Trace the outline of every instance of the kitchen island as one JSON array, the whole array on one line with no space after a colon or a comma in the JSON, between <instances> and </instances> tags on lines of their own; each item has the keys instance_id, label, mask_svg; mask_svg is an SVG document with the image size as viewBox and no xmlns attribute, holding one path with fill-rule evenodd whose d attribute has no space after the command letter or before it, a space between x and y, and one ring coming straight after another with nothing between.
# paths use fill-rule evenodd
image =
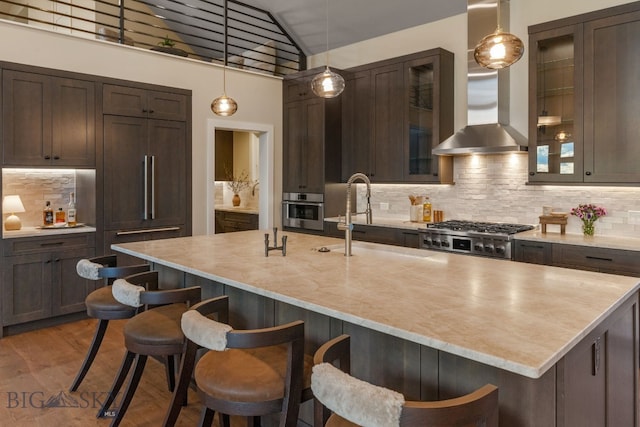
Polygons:
<instances>
[{"instance_id":1,"label":"kitchen island","mask_svg":"<svg viewBox=\"0 0 640 427\"><path fill-rule=\"evenodd\" d=\"M201 285L205 297L228 293L234 314L230 322L239 328L266 326L300 318L306 321L307 351L312 353L322 342L343 332L352 335L353 373L358 377L401 391L410 399L440 399L460 395L491 381L500 388L500 423L506 426L637 426L638 312L638 279L612 275L453 254L353 242L353 257L345 257L343 240L288 232L287 255L274 250L264 257L264 230L112 245L114 250L150 261L168 277L174 277L182 286ZM332 251L319 252L323 245Z\"/></svg>"}]
</instances>

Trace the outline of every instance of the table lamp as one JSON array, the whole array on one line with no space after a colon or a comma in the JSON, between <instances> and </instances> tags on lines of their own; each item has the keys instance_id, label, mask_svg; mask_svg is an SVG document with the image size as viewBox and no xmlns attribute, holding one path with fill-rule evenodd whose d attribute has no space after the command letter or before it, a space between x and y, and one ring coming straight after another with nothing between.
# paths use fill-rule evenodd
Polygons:
<instances>
[{"instance_id":1,"label":"table lamp","mask_svg":"<svg viewBox=\"0 0 640 427\"><path fill-rule=\"evenodd\" d=\"M2 207L4 213L11 213L6 219L4 224L5 230L9 231L12 230L21 230L21 222L18 216L15 215L15 213L21 213L26 211L19 196L17 195L9 195L4 197Z\"/></svg>"}]
</instances>

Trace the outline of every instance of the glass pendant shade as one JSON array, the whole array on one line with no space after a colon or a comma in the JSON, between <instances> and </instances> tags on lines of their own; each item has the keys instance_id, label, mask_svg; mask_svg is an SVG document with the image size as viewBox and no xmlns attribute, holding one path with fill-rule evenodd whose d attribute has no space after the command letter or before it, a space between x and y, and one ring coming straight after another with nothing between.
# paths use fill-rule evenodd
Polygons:
<instances>
[{"instance_id":1,"label":"glass pendant shade","mask_svg":"<svg viewBox=\"0 0 640 427\"><path fill-rule=\"evenodd\" d=\"M311 83L312 90L317 96L327 98L333 98L341 94L345 87L345 82L342 76L331 71L328 66L327 66L324 72L315 76Z\"/></svg>"},{"instance_id":2,"label":"glass pendant shade","mask_svg":"<svg viewBox=\"0 0 640 427\"><path fill-rule=\"evenodd\" d=\"M518 37L512 34L503 32L498 28L495 32L484 37L475 48L474 53L474 57L477 63L483 67L491 69L500 69L508 67L518 61L522 56L524 52L524 44Z\"/></svg>"},{"instance_id":3,"label":"glass pendant shade","mask_svg":"<svg viewBox=\"0 0 640 427\"><path fill-rule=\"evenodd\" d=\"M539 127L548 126L555 126L561 124L561 116L556 116L540 115L542 116L538 116L537 126Z\"/></svg>"},{"instance_id":4,"label":"glass pendant shade","mask_svg":"<svg viewBox=\"0 0 640 427\"><path fill-rule=\"evenodd\" d=\"M565 142L569 140L572 136L571 134L563 130L561 130L555 134L554 139L559 142Z\"/></svg>"},{"instance_id":5,"label":"glass pendant shade","mask_svg":"<svg viewBox=\"0 0 640 427\"><path fill-rule=\"evenodd\" d=\"M216 99L211 103L211 109L216 115L223 116L231 116L236 112L238 107L236 101L224 94Z\"/></svg>"}]
</instances>

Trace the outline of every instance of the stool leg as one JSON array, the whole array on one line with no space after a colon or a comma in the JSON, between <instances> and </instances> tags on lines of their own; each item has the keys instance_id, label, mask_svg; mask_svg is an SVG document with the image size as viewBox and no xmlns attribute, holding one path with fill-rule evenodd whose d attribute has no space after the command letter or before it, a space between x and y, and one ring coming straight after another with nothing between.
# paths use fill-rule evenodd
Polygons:
<instances>
[{"instance_id":1,"label":"stool leg","mask_svg":"<svg viewBox=\"0 0 640 427\"><path fill-rule=\"evenodd\" d=\"M173 392L175 387L175 359L173 355L169 355L165 360L166 376L167 377L168 389L171 392Z\"/></svg>"},{"instance_id":2,"label":"stool leg","mask_svg":"<svg viewBox=\"0 0 640 427\"><path fill-rule=\"evenodd\" d=\"M190 341L188 339L185 345L184 354L181 361L180 371L178 377L178 382L175 386L169 408L164 420L163 427L173 427L179 415L182 406L186 406L188 389L193 373L198 346Z\"/></svg>"},{"instance_id":3,"label":"stool leg","mask_svg":"<svg viewBox=\"0 0 640 427\"><path fill-rule=\"evenodd\" d=\"M202 411L200 422L200 427L210 427L212 424L214 417L215 413L216 412L211 409L205 406Z\"/></svg>"},{"instance_id":4,"label":"stool leg","mask_svg":"<svg viewBox=\"0 0 640 427\"><path fill-rule=\"evenodd\" d=\"M70 392L75 392L86 375L94 360L103 339L108 325L109 320L101 319L97 324L93 339L86 356L80 369L70 388Z\"/></svg>"},{"instance_id":5,"label":"stool leg","mask_svg":"<svg viewBox=\"0 0 640 427\"><path fill-rule=\"evenodd\" d=\"M134 395L142 375L147 359L147 355L137 354L135 366L127 387L124 394L116 416L112 421L110 427L117 427L119 426Z\"/></svg>"},{"instance_id":6,"label":"stool leg","mask_svg":"<svg viewBox=\"0 0 640 427\"><path fill-rule=\"evenodd\" d=\"M129 371L135 356L135 353L127 351L123 360L119 371L115 379L108 396L106 400L100 409L97 415L97 418L101 418L105 416L105 412L108 410L115 399L121 387L124 382Z\"/></svg>"}]
</instances>

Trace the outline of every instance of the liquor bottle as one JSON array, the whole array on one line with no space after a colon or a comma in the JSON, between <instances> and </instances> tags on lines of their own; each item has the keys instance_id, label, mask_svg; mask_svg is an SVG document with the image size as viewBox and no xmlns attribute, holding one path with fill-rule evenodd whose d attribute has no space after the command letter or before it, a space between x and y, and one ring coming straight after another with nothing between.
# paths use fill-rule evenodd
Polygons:
<instances>
[{"instance_id":1,"label":"liquor bottle","mask_svg":"<svg viewBox=\"0 0 640 427\"><path fill-rule=\"evenodd\" d=\"M58 211L55 212L55 222L56 224L65 223L65 212L61 206Z\"/></svg>"},{"instance_id":2,"label":"liquor bottle","mask_svg":"<svg viewBox=\"0 0 640 427\"><path fill-rule=\"evenodd\" d=\"M46 201L46 204L44 209L43 210L43 226L52 226L54 223L54 216L53 211L50 205L50 201Z\"/></svg>"},{"instance_id":3,"label":"liquor bottle","mask_svg":"<svg viewBox=\"0 0 640 427\"><path fill-rule=\"evenodd\" d=\"M423 210L423 219L422 217L423 222L431 222L432 212L431 214L432 205L428 197L424 197Z\"/></svg>"},{"instance_id":4,"label":"liquor bottle","mask_svg":"<svg viewBox=\"0 0 640 427\"><path fill-rule=\"evenodd\" d=\"M70 200L68 205L67 214L67 225L70 227L75 227L77 223L77 219L76 217L77 213L75 205L75 199L73 191L70 195Z\"/></svg>"}]
</instances>

